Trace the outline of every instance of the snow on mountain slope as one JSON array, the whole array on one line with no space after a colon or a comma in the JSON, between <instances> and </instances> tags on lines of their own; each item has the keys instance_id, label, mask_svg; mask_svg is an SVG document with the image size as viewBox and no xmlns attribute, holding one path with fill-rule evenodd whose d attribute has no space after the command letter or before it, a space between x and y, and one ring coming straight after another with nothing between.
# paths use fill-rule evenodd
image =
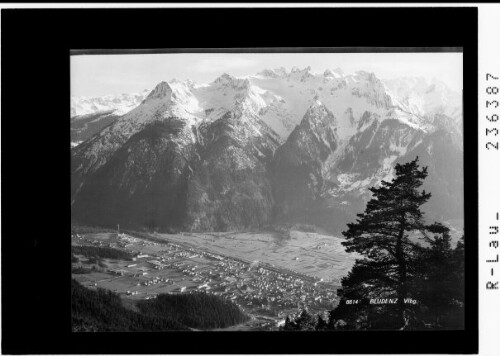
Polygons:
<instances>
[{"instance_id":1,"label":"snow on mountain slope","mask_svg":"<svg viewBox=\"0 0 500 356\"><path fill-rule=\"evenodd\" d=\"M429 82L423 78L402 77L397 79L385 80L384 82L390 95L395 103L404 111L419 116L426 116L436 114L444 114L458 121L462 119L462 100L461 93L454 92L450 89L441 81L434 79Z\"/></svg>"},{"instance_id":2,"label":"snow on mountain slope","mask_svg":"<svg viewBox=\"0 0 500 356\"><path fill-rule=\"evenodd\" d=\"M81 150L94 157L94 163L113 153L115 149L150 122L175 117L186 122L186 127L197 126L201 123L215 121L229 111L258 117L274 131L283 143L302 119L310 107L318 100L336 117L336 132L340 146L368 124L362 120L368 112L382 121L389 119L396 120L418 131L431 132L438 126L451 126L446 114L455 115L453 120L457 120L457 113L461 113L460 96L450 90L442 83L434 80L430 85L423 78L406 78L382 82L372 73L361 71L346 76L340 69L328 70L321 74L312 72L309 66L303 69L293 68L289 73L283 68L269 70L244 78L237 78L225 73L210 84L198 85L191 81L182 82L175 80L160 83L149 94L123 95L119 98L105 97L87 101L81 99L80 103L92 103L92 107L87 106L85 110L102 109L114 105L114 110L123 110L125 104L136 103L141 100L142 104L120 117L111 125L106 127L88 142L82 144L94 148ZM453 130L461 133L460 127Z\"/></svg>"},{"instance_id":3,"label":"snow on mountain slope","mask_svg":"<svg viewBox=\"0 0 500 356\"><path fill-rule=\"evenodd\" d=\"M323 189L324 181L322 171L322 167L326 159L338 148L337 123L336 117L317 99L307 110L299 125L295 127L285 143L278 148L275 153L272 168L272 174L274 182L274 194L279 212L284 212L277 215L300 215L307 206L312 210L317 204L317 200Z\"/></svg>"},{"instance_id":4,"label":"snow on mountain slope","mask_svg":"<svg viewBox=\"0 0 500 356\"><path fill-rule=\"evenodd\" d=\"M227 112L216 120L202 122L197 130L197 158L191 161L192 173L187 183L188 189L186 215L186 223L190 230L207 231L235 230L263 225L270 221L274 202L272 192L272 186L268 176L267 168L279 143L275 133L253 113L242 107Z\"/></svg>"},{"instance_id":5,"label":"snow on mountain slope","mask_svg":"<svg viewBox=\"0 0 500 356\"><path fill-rule=\"evenodd\" d=\"M71 97L71 117L98 113L108 111L117 115L122 115L126 113L139 105L149 92L150 91L146 89L141 92L129 94L125 93L118 95L109 95L101 97Z\"/></svg>"},{"instance_id":6,"label":"snow on mountain slope","mask_svg":"<svg viewBox=\"0 0 500 356\"><path fill-rule=\"evenodd\" d=\"M198 99L203 99L203 93L197 97L193 93L198 89L193 85L176 81L159 83L140 105L72 151L72 202L73 216L86 222L106 224L119 220L142 226L177 227L208 230L238 229L244 226L256 226L266 223L270 219L273 203L271 184L267 176L266 167L279 143L275 133L256 114L263 99L257 89L251 88L248 82L223 77L214 85L217 95L208 95L208 104L217 109L209 113L210 121Z\"/></svg>"},{"instance_id":7,"label":"snow on mountain slope","mask_svg":"<svg viewBox=\"0 0 500 356\"><path fill-rule=\"evenodd\" d=\"M89 114L85 115L77 116L71 119L70 123L70 127L72 147L76 147L76 146L90 138L94 135L98 133L106 127L116 121L119 115L114 115L112 112L106 111L93 114Z\"/></svg>"},{"instance_id":8,"label":"snow on mountain slope","mask_svg":"<svg viewBox=\"0 0 500 356\"><path fill-rule=\"evenodd\" d=\"M122 203L124 215L117 211L112 219L129 219L144 225L150 211L154 216L154 224L172 225L194 230L235 229L265 225L277 217L284 220L305 219L314 224L337 230L363 208L370 194L368 188L392 177L393 165L422 156L437 172L428 178L433 191L440 191L442 203L434 206L438 217L460 192L460 180L449 185L450 177L460 176L461 128L461 96L436 81L429 83L419 78L383 81L371 73L362 71L346 75L339 69L315 73L309 67L304 69L293 68L289 73L283 68L263 71L255 75L237 78L225 73L207 85L173 80L160 82L153 90L142 98L139 105L121 116L72 150L72 198L79 216L97 224L106 211ZM459 209L450 214L452 218L460 217ZM449 143L450 149L439 146L441 141Z\"/></svg>"},{"instance_id":9,"label":"snow on mountain slope","mask_svg":"<svg viewBox=\"0 0 500 356\"><path fill-rule=\"evenodd\" d=\"M372 73L361 71L346 76L340 69L332 70L327 69L323 74L313 73L309 67L301 70L295 67L288 73L282 68L275 70L266 70L249 78L252 83L281 97L279 110L270 111L271 116L282 116L288 118L288 124L279 136L286 136L294 126L298 124L308 108L316 98L322 101L329 110L333 112L338 119L338 131L340 139L346 139L356 132L356 124L366 110L378 115L382 119L396 119L416 129L421 129L425 131L433 131L436 127L434 120L436 115L444 115L452 118L457 124L461 124L462 114L461 94L453 91L440 81L434 80L429 83L424 78L405 78L381 81Z\"/></svg>"},{"instance_id":10,"label":"snow on mountain slope","mask_svg":"<svg viewBox=\"0 0 500 356\"><path fill-rule=\"evenodd\" d=\"M187 84L178 82L160 82L139 106L120 117L110 125L83 143L73 148L72 169L74 173L72 183L72 193L77 194L87 177L91 175L106 164L111 157L131 138L155 122L172 122L173 125L182 127L182 133L171 139L182 145L186 142L194 143L195 137L191 127L198 125L201 120L195 114L201 112L197 101L190 91Z\"/></svg>"},{"instance_id":11,"label":"snow on mountain slope","mask_svg":"<svg viewBox=\"0 0 500 356\"><path fill-rule=\"evenodd\" d=\"M279 105L281 110L288 119L287 131L280 133L282 137L289 134L289 130L299 123L308 108L315 100L319 100L338 118L338 133L341 140L355 133L356 122L367 109L384 117L389 117L393 114L391 98L386 94L383 84L372 74L361 72L351 75L344 76L340 70L327 70L322 74L313 73L309 67L301 70L294 67L290 73L282 71L268 71L249 78L252 83L279 96L282 100Z\"/></svg>"},{"instance_id":12,"label":"snow on mountain slope","mask_svg":"<svg viewBox=\"0 0 500 356\"><path fill-rule=\"evenodd\" d=\"M434 80L429 83L424 78L405 78L381 81L374 74L362 71L346 75L339 69L328 69L321 73L314 73L310 67L300 69L295 67L289 72L282 68L272 70L267 69L255 75L239 78L224 74L211 83L198 85L191 81L181 82L174 79L167 83L173 89L172 98L189 113L205 121L212 121L225 113L238 107L260 116L263 121L277 133L284 142L295 126L299 124L307 109L318 98L337 118L339 139L346 139L355 134L358 121L366 110L376 114L383 120L387 118L397 119L415 128L430 131L434 129L434 115L445 115L452 118L458 123L461 119L461 95L450 90L444 83ZM84 114L113 109L115 115L122 114L136 107L147 95L147 91L135 94L97 98L72 98L72 114Z\"/></svg>"},{"instance_id":13,"label":"snow on mountain slope","mask_svg":"<svg viewBox=\"0 0 500 356\"><path fill-rule=\"evenodd\" d=\"M261 89L260 87L253 85L248 78L236 78L227 74L224 74L208 85L196 86L192 87L192 92L197 98L201 106L205 111L205 120L212 121L223 115L227 111L232 111L236 110L249 113L260 116L262 120L276 132L280 134L286 135L293 127L283 130L282 127L286 125L286 119L282 117L283 110L279 107L283 99L269 91ZM271 115L268 113L276 113Z\"/></svg>"}]
</instances>

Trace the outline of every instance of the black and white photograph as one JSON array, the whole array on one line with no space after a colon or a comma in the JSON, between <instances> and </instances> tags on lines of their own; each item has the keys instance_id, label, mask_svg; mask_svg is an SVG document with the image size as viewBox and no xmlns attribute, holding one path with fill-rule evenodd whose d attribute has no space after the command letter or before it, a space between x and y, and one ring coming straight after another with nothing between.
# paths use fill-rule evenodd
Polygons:
<instances>
[{"instance_id":1,"label":"black and white photograph","mask_svg":"<svg viewBox=\"0 0 500 356\"><path fill-rule=\"evenodd\" d=\"M70 55L71 245L71 314L72 332L131 331L270 331L421 330L464 330L464 266L465 244L464 223L463 52L459 47L391 51L375 48L353 50L333 48L315 52L307 48L228 51L205 50L113 51L73 50Z\"/></svg>"},{"instance_id":2,"label":"black and white photograph","mask_svg":"<svg viewBox=\"0 0 500 356\"><path fill-rule=\"evenodd\" d=\"M1 354L73 354L211 354L218 355L315 354L463 354L497 355L499 349L498 258L499 191L498 130L500 74L499 5L359 4L153 3L1 4L1 99Z\"/></svg>"}]
</instances>

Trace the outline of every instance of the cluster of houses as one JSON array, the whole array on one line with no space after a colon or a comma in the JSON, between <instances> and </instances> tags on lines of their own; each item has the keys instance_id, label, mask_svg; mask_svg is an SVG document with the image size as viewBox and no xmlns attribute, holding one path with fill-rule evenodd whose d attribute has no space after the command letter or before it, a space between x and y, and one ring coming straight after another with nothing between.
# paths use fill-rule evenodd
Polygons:
<instances>
[{"instance_id":1,"label":"cluster of houses","mask_svg":"<svg viewBox=\"0 0 500 356\"><path fill-rule=\"evenodd\" d=\"M245 309L257 309L271 316L282 316L284 309L295 309L307 306L311 309L321 310L331 306L335 299L335 289L330 285L321 283L321 279L309 277L304 278L298 273L293 274L287 271L281 271L276 268L267 268L257 263L250 264L239 260L205 252L197 252L188 249L182 250L181 246L176 246L170 255L162 255L158 259L164 262L162 267L175 270L186 276L192 277L190 286L181 286L173 291L178 292L189 292L200 290L230 299L240 306ZM195 262L192 258L205 258L217 262L211 263ZM157 265L162 262L154 260L148 262Z\"/></svg>"},{"instance_id":2,"label":"cluster of houses","mask_svg":"<svg viewBox=\"0 0 500 356\"><path fill-rule=\"evenodd\" d=\"M137 286L148 286L157 284L164 283L168 285L173 285L174 283L174 281L170 279L163 277L156 276L151 279L137 284Z\"/></svg>"},{"instance_id":3,"label":"cluster of houses","mask_svg":"<svg viewBox=\"0 0 500 356\"><path fill-rule=\"evenodd\" d=\"M154 269L161 270L163 270L167 265L160 262L161 261L155 260L149 260L148 263L152 265Z\"/></svg>"},{"instance_id":4,"label":"cluster of houses","mask_svg":"<svg viewBox=\"0 0 500 356\"><path fill-rule=\"evenodd\" d=\"M163 250L143 249L133 258L134 262L123 267L114 269L108 269L109 273L122 276L140 277L136 285L140 291L127 291L127 295L132 296L145 293L140 288L156 285L175 285L174 289L168 288L171 292L186 293L202 291L229 299L243 309L252 313L263 315L280 320L286 315L306 307L310 310L323 310L332 306L335 300L335 287L319 279L304 275L287 269L283 269L255 261L251 263L232 257L228 257L205 251L195 249L167 241ZM125 244L132 243L144 246L155 246L159 243L130 238L125 235L118 243ZM186 277L180 279L167 275L175 271ZM149 299L153 297L146 292L144 298Z\"/></svg>"}]
</instances>

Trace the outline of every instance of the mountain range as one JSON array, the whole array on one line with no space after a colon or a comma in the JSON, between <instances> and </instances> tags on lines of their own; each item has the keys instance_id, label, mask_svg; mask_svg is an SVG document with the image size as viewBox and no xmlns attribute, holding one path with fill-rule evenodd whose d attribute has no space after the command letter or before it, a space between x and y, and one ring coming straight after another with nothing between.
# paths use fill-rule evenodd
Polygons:
<instances>
[{"instance_id":1,"label":"mountain range","mask_svg":"<svg viewBox=\"0 0 500 356\"><path fill-rule=\"evenodd\" d=\"M347 75L339 69L316 73L308 67L303 69L293 68L289 73L283 68L263 71L255 75L239 78L224 73L211 83L200 85L190 81L162 81L152 90L135 94L94 98L72 98L71 201L73 219L88 224L113 226L117 224L158 229L173 228L192 231L230 231L264 228L275 225L302 223L316 226L337 234L361 212L370 196L368 188L392 177L394 164L412 161L417 155L422 165L429 166L429 175L423 187L434 194L425 208L428 218L448 222L459 230L463 221L463 162L462 97L441 82L409 77L382 81L373 73L362 71Z\"/></svg>"}]
</instances>

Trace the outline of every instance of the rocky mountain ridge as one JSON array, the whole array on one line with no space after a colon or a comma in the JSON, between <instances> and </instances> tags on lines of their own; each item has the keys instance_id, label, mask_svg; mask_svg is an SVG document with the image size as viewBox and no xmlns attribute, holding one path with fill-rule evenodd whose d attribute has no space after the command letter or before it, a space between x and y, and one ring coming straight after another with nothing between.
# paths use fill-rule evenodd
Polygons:
<instances>
[{"instance_id":1,"label":"rocky mountain ridge","mask_svg":"<svg viewBox=\"0 0 500 356\"><path fill-rule=\"evenodd\" d=\"M214 230L223 231L266 227L274 223L299 222L320 226L336 232L343 229L348 219L361 209L369 196L367 188L391 177L393 164L411 160L417 155L433 169L427 182L437 197L428 214L435 218L463 220L461 99L440 82L424 85L422 80L381 81L373 73L363 72L346 75L339 69L314 74L310 68L286 70L280 68L241 79L224 73L212 83L203 85L175 80L159 83L135 108L123 115L72 150L72 212L74 219L87 223L110 225L125 221L132 225L154 228L175 227L181 229L201 231ZM451 203L455 207L452 212L445 207Z\"/></svg>"}]
</instances>

